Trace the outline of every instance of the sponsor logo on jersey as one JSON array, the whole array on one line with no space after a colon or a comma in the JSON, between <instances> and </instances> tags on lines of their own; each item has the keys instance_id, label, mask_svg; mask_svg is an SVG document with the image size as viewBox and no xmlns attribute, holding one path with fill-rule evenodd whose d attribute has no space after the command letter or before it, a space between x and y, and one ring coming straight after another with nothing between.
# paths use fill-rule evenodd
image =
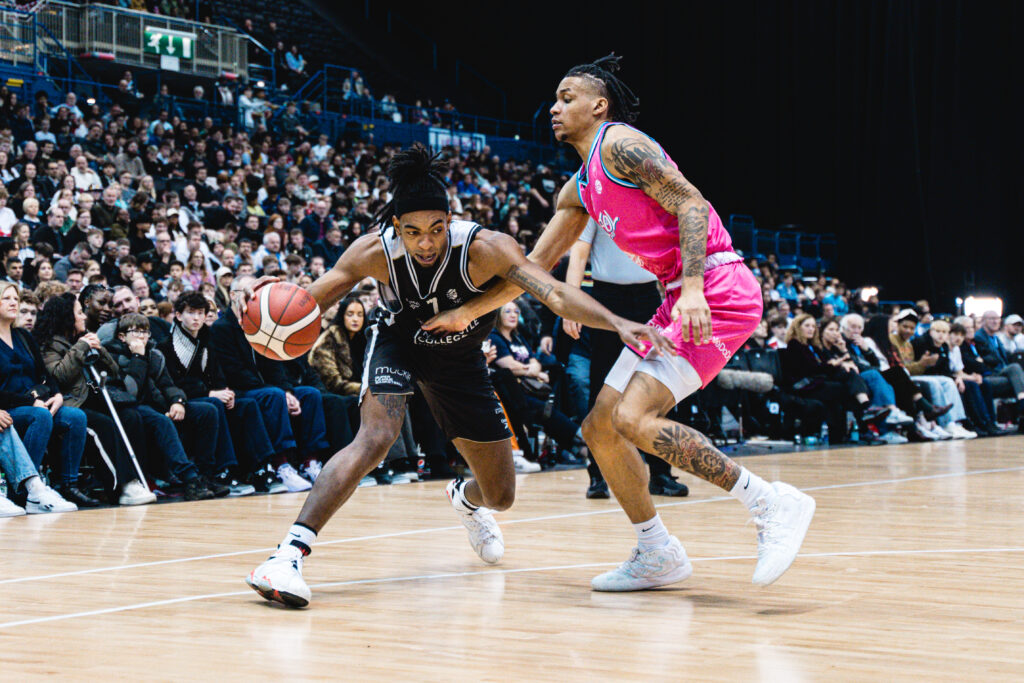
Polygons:
<instances>
[{"instance_id":1,"label":"sponsor logo on jersey","mask_svg":"<svg viewBox=\"0 0 1024 683\"><path fill-rule=\"evenodd\" d=\"M423 329L418 329L414 335L413 340L414 344L422 346L441 346L454 344L468 337L480 324L480 319L475 319L468 325L466 329L459 333L444 335L433 335Z\"/></svg>"},{"instance_id":2,"label":"sponsor logo on jersey","mask_svg":"<svg viewBox=\"0 0 1024 683\"><path fill-rule=\"evenodd\" d=\"M603 186L600 180L601 179L596 179L595 182L595 190L597 194L601 194L603 190Z\"/></svg>"},{"instance_id":3,"label":"sponsor logo on jersey","mask_svg":"<svg viewBox=\"0 0 1024 683\"><path fill-rule=\"evenodd\" d=\"M457 302L459 298L456 289L453 288L448 290L447 295L449 299L453 302Z\"/></svg>"},{"instance_id":4,"label":"sponsor logo on jersey","mask_svg":"<svg viewBox=\"0 0 1024 683\"><path fill-rule=\"evenodd\" d=\"M617 217L613 219L607 210L602 210L598 217L598 222L601 228L613 239L614 239L617 223L619 219Z\"/></svg>"},{"instance_id":5,"label":"sponsor logo on jersey","mask_svg":"<svg viewBox=\"0 0 1024 683\"><path fill-rule=\"evenodd\" d=\"M420 308L421 304L417 301L413 300L408 301L410 308L415 310L416 309Z\"/></svg>"}]
</instances>

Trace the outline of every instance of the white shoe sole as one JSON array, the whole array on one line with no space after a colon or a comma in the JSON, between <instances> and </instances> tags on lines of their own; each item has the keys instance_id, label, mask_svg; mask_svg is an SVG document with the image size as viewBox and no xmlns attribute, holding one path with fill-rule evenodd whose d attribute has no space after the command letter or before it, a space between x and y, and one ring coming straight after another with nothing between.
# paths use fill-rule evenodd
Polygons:
<instances>
[{"instance_id":1,"label":"white shoe sole","mask_svg":"<svg viewBox=\"0 0 1024 683\"><path fill-rule=\"evenodd\" d=\"M786 563L781 569L776 571L774 575L760 581L752 580L755 585L768 586L778 580L789 568L796 559L816 510L816 500L812 497L805 494L806 498L801 510L794 536L796 539L794 550Z\"/></svg>"},{"instance_id":2,"label":"white shoe sole","mask_svg":"<svg viewBox=\"0 0 1024 683\"><path fill-rule=\"evenodd\" d=\"M616 585L601 585L601 575L592 579L592 590L600 592L629 592L652 589L689 579L693 572L692 562L688 560L685 564L675 568L671 573L648 579L637 579L631 584L624 583Z\"/></svg>"}]
</instances>

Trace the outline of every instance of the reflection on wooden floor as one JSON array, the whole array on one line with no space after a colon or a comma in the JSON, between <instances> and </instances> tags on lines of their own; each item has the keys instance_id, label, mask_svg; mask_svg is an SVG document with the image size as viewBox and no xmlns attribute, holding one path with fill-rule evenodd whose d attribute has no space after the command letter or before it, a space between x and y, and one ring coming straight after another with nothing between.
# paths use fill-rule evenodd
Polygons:
<instances>
[{"instance_id":1,"label":"reflection on wooden floor","mask_svg":"<svg viewBox=\"0 0 1024 683\"><path fill-rule=\"evenodd\" d=\"M766 478L781 478L814 494L819 507L799 560L777 584L764 590L751 585L756 533L741 505L710 485L688 478L690 499L658 499L661 515L695 561L695 576L677 587L644 593L599 595L588 590L590 577L624 560L634 543L633 531L613 501L587 501L585 470L520 476L517 503L500 516L507 548L502 564L487 568L476 559L445 498L442 482L361 489L322 534L304 572L315 593L311 608L293 612L270 605L243 585L243 577L280 540L301 505L304 493L0 520L0 679L23 681L57 673L62 679L235 680L275 679L503 681L536 680L1003 680L1024 675L1024 436L966 442L853 449L745 458L743 463Z\"/></svg>"}]
</instances>

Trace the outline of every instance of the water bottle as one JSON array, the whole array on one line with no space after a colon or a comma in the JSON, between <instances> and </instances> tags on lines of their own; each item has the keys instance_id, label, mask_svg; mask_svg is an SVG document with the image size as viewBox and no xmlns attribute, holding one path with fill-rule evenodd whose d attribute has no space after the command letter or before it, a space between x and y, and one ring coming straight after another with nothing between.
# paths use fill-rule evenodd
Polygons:
<instances>
[{"instance_id":1,"label":"water bottle","mask_svg":"<svg viewBox=\"0 0 1024 683\"><path fill-rule=\"evenodd\" d=\"M822 427L820 441L822 445L829 445L829 431L828 424L824 423Z\"/></svg>"},{"instance_id":2,"label":"water bottle","mask_svg":"<svg viewBox=\"0 0 1024 683\"><path fill-rule=\"evenodd\" d=\"M852 424L852 427L850 433L850 439L851 443L859 443L859 426L857 420L855 419Z\"/></svg>"}]
</instances>

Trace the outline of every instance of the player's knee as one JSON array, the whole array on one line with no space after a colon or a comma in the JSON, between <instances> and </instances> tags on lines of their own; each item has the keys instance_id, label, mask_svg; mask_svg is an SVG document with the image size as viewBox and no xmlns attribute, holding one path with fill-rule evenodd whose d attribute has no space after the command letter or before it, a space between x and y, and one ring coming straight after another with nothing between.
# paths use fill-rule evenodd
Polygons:
<instances>
[{"instance_id":1,"label":"player's knee","mask_svg":"<svg viewBox=\"0 0 1024 683\"><path fill-rule=\"evenodd\" d=\"M372 428L368 429L361 429L357 437L362 443L363 448L358 450L364 455L364 460L368 463L372 462L371 467L375 467L385 456L398 437L398 433L388 429Z\"/></svg>"},{"instance_id":2,"label":"player's knee","mask_svg":"<svg viewBox=\"0 0 1024 683\"><path fill-rule=\"evenodd\" d=\"M620 400L613 408L611 418L612 425L617 432L630 441L635 442L638 436L642 431L643 425L648 417L647 411L642 408L632 405Z\"/></svg>"},{"instance_id":3,"label":"player's knee","mask_svg":"<svg viewBox=\"0 0 1024 683\"><path fill-rule=\"evenodd\" d=\"M602 434L602 428L599 423L603 421L604 425L603 429L609 429L611 426L607 419L601 420L596 416L594 412L590 412L584 419L581 425L581 433L585 442L592 447L594 444L599 442Z\"/></svg>"}]
</instances>

